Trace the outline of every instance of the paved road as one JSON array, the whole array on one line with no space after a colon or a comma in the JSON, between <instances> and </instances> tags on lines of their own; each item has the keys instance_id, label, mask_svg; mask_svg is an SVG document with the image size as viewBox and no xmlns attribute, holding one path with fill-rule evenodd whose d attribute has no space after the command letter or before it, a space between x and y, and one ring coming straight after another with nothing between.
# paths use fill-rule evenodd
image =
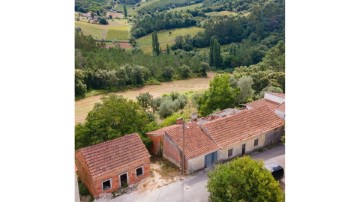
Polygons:
<instances>
[{"instance_id":1,"label":"paved road","mask_svg":"<svg viewBox=\"0 0 360 202\"><path fill-rule=\"evenodd\" d=\"M206 171L202 171L202 172L189 176L184 180L179 182L176 182L152 191L139 192L137 191L109 200L112 202L134 202L132 201L141 202L169 202L167 201L176 202L184 201L199 202L208 201L209 194L207 190L206 186L208 179ZM280 146L257 154L250 155L255 159L262 159L266 163L276 162L285 168L285 146Z\"/></svg>"}]
</instances>

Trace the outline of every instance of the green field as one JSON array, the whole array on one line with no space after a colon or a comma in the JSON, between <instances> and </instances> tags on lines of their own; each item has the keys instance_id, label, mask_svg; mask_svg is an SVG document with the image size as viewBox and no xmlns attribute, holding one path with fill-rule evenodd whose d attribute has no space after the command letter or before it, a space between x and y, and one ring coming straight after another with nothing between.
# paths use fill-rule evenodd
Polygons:
<instances>
[{"instance_id":1,"label":"green field","mask_svg":"<svg viewBox=\"0 0 360 202\"><path fill-rule=\"evenodd\" d=\"M128 16L135 16L137 14L136 9L135 7L135 10L133 5L126 5L127 11L128 12ZM117 4L114 8L114 10L119 11L121 11L124 15L124 4Z\"/></svg>"},{"instance_id":2,"label":"green field","mask_svg":"<svg viewBox=\"0 0 360 202\"><path fill-rule=\"evenodd\" d=\"M158 37L161 49L166 51L166 47L167 43L170 46L175 43L175 40L176 36L189 34L192 36L196 35L199 31L203 31L204 29L203 28L195 27L190 27L186 28L182 28L167 30L163 30L158 32ZM138 39L137 38L137 42L142 50L146 53L151 53L152 51L152 38L151 34L149 34L145 36ZM168 33L171 32L171 34Z\"/></svg>"},{"instance_id":3,"label":"green field","mask_svg":"<svg viewBox=\"0 0 360 202\"><path fill-rule=\"evenodd\" d=\"M109 20L109 25L92 24L85 21L75 21L75 27L80 27L84 35L92 35L95 39L99 40L103 39L110 40L128 40L130 37L129 31L130 27L126 20L124 19L119 20L117 19L112 19L114 20Z\"/></svg>"},{"instance_id":4,"label":"green field","mask_svg":"<svg viewBox=\"0 0 360 202\"><path fill-rule=\"evenodd\" d=\"M199 4L195 4L188 6L175 8L170 10L171 11L179 11L194 10L196 8L198 8L202 6L202 3L197 3Z\"/></svg>"},{"instance_id":5,"label":"green field","mask_svg":"<svg viewBox=\"0 0 360 202\"><path fill-rule=\"evenodd\" d=\"M196 49L200 52L199 53L208 55L210 51L210 47L206 47L202 48L200 48ZM221 52L225 55L227 54L228 50L228 49L230 46L230 44L225 44L227 45L221 45Z\"/></svg>"}]
</instances>

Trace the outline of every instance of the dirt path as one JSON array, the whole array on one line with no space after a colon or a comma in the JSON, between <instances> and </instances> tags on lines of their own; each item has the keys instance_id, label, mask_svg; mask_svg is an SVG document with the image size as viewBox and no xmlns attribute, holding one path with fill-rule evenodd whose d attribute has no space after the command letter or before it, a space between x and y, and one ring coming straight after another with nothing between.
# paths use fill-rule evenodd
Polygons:
<instances>
[{"instance_id":1,"label":"dirt path","mask_svg":"<svg viewBox=\"0 0 360 202\"><path fill-rule=\"evenodd\" d=\"M169 82L161 83L161 85L152 85L146 86L133 90L123 91L115 93L115 94L123 96L130 99L135 100L137 96L141 93L149 92L151 94L155 97L158 97L164 94L170 93L173 91L182 92L203 90L208 88L210 82L216 73L210 72L207 78L197 78L186 80L181 80ZM100 98L105 95L97 95L99 96L94 96L79 100L75 102L75 123L81 123L85 121L87 115L92 109L95 103L100 102Z\"/></svg>"}]
</instances>

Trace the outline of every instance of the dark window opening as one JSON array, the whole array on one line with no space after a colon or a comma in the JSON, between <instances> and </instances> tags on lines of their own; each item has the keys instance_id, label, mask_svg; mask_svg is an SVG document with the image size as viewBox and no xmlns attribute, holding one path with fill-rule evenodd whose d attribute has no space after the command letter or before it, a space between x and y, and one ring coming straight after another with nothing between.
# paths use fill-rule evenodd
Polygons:
<instances>
[{"instance_id":1,"label":"dark window opening","mask_svg":"<svg viewBox=\"0 0 360 202\"><path fill-rule=\"evenodd\" d=\"M109 179L110 180L103 181L102 186L103 190L107 190L111 188L111 180Z\"/></svg>"},{"instance_id":2,"label":"dark window opening","mask_svg":"<svg viewBox=\"0 0 360 202\"><path fill-rule=\"evenodd\" d=\"M139 168L137 168L136 171L136 176L140 176L143 175L143 168L141 167Z\"/></svg>"},{"instance_id":3,"label":"dark window opening","mask_svg":"<svg viewBox=\"0 0 360 202\"><path fill-rule=\"evenodd\" d=\"M254 142L254 146L257 146L258 144L258 140L257 138Z\"/></svg>"},{"instance_id":4,"label":"dark window opening","mask_svg":"<svg viewBox=\"0 0 360 202\"><path fill-rule=\"evenodd\" d=\"M229 149L231 150L228 150L228 158L232 156L233 154L233 149Z\"/></svg>"}]
</instances>

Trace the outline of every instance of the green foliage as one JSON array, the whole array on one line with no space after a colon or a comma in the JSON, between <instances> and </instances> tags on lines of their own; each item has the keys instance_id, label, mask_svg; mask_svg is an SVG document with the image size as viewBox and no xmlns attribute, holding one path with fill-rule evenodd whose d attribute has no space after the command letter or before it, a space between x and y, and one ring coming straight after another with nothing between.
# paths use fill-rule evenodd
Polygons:
<instances>
[{"instance_id":1,"label":"green foliage","mask_svg":"<svg viewBox=\"0 0 360 202\"><path fill-rule=\"evenodd\" d=\"M75 70L75 96L84 96L87 90L87 87L85 83L85 76L82 70Z\"/></svg>"},{"instance_id":2,"label":"green foliage","mask_svg":"<svg viewBox=\"0 0 360 202\"><path fill-rule=\"evenodd\" d=\"M161 118L165 118L172 115L172 114L180 109L183 109L186 105L188 102L188 98L184 95L174 92L173 92L169 95L164 95L163 97L155 99L154 102L157 107L158 105L158 112Z\"/></svg>"},{"instance_id":3,"label":"green foliage","mask_svg":"<svg viewBox=\"0 0 360 202\"><path fill-rule=\"evenodd\" d=\"M100 18L99 19L99 24L105 25L109 24L107 20L105 19L107 18L102 18L104 17Z\"/></svg>"},{"instance_id":4,"label":"green foliage","mask_svg":"<svg viewBox=\"0 0 360 202\"><path fill-rule=\"evenodd\" d=\"M153 98L152 95L148 94L150 93L148 92L144 93L140 93L139 96L136 97L137 101L138 104L146 110L147 109L150 107L152 102L153 102Z\"/></svg>"},{"instance_id":5,"label":"green foliage","mask_svg":"<svg viewBox=\"0 0 360 202\"><path fill-rule=\"evenodd\" d=\"M170 66L168 66L164 68L163 67L162 76L163 81L171 81L173 78L174 72L175 74L174 68Z\"/></svg>"},{"instance_id":6,"label":"green foliage","mask_svg":"<svg viewBox=\"0 0 360 202\"><path fill-rule=\"evenodd\" d=\"M80 181L78 181L78 183L79 191L80 195L85 196L90 195L90 193L85 185L86 184L84 184Z\"/></svg>"},{"instance_id":7,"label":"green foliage","mask_svg":"<svg viewBox=\"0 0 360 202\"><path fill-rule=\"evenodd\" d=\"M237 98L237 102L241 104L245 104L245 103L253 101L252 100L252 98L254 94L254 90L252 88L253 83L254 83L252 78L248 76L244 76L239 79L237 83L237 87L239 88L240 92Z\"/></svg>"},{"instance_id":8,"label":"green foliage","mask_svg":"<svg viewBox=\"0 0 360 202\"><path fill-rule=\"evenodd\" d=\"M76 125L75 130L75 143L76 149L88 146L119 137L128 134L137 132L140 133L144 132L145 126L150 123L150 122L146 113L137 103L131 100L128 100L120 96L110 95L110 96L102 98L102 103L96 103L93 110L89 112L85 123Z\"/></svg>"},{"instance_id":9,"label":"green foliage","mask_svg":"<svg viewBox=\"0 0 360 202\"><path fill-rule=\"evenodd\" d=\"M126 19L128 16L128 14L127 9L125 4L123 9L124 11L124 15Z\"/></svg>"},{"instance_id":10,"label":"green foliage","mask_svg":"<svg viewBox=\"0 0 360 202\"><path fill-rule=\"evenodd\" d=\"M285 71L285 45L283 41L279 41L277 45L274 47L273 47L268 51L263 59L263 63L259 65L261 65L268 69L270 69L276 71Z\"/></svg>"},{"instance_id":11,"label":"green foliage","mask_svg":"<svg viewBox=\"0 0 360 202\"><path fill-rule=\"evenodd\" d=\"M156 11L160 12L161 11L172 9L178 7L188 6L194 4L202 2L204 0L191 0L193 1L185 0L169 0L163 1L165 0L161 0L159 1L154 1L151 3L144 6L138 11L140 14L149 13L155 13Z\"/></svg>"},{"instance_id":12,"label":"green foliage","mask_svg":"<svg viewBox=\"0 0 360 202\"><path fill-rule=\"evenodd\" d=\"M153 32L152 35L152 44L153 54L158 56L160 53L161 52L159 43L158 38L157 32Z\"/></svg>"},{"instance_id":13,"label":"green foliage","mask_svg":"<svg viewBox=\"0 0 360 202\"><path fill-rule=\"evenodd\" d=\"M181 117L182 117L182 115L178 113L176 113L172 114L173 115L166 117L168 118L165 118L161 124L161 127L164 127L169 126L175 124L177 119Z\"/></svg>"},{"instance_id":14,"label":"green foliage","mask_svg":"<svg viewBox=\"0 0 360 202\"><path fill-rule=\"evenodd\" d=\"M190 67L186 65L182 65L179 69L179 73L181 78L184 79L190 78L191 76L191 72Z\"/></svg>"},{"instance_id":15,"label":"green foliage","mask_svg":"<svg viewBox=\"0 0 360 202\"><path fill-rule=\"evenodd\" d=\"M221 67L222 59L220 51L220 45L216 39L215 38L211 38L210 47L210 51L209 56L210 66L213 66L217 68Z\"/></svg>"},{"instance_id":16,"label":"green foliage","mask_svg":"<svg viewBox=\"0 0 360 202\"><path fill-rule=\"evenodd\" d=\"M282 191L278 182L273 177L270 172L266 169L261 161L252 160L249 156L244 156L246 157L238 158L226 164L221 164L216 166L215 170L209 173L209 180L207 186L210 193L210 200L215 202L220 201L270 201L276 202L285 201L284 193Z\"/></svg>"},{"instance_id":17,"label":"green foliage","mask_svg":"<svg viewBox=\"0 0 360 202\"><path fill-rule=\"evenodd\" d=\"M223 74L219 75L216 75L214 79L210 82L210 86L209 90L205 91L205 92L199 100L198 105L198 107L200 115L205 116L211 114L214 110L219 109L224 109L232 107L236 106L235 105L235 96L236 98L238 92L234 89L231 87L230 80L230 76L227 74Z\"/></svg>"}]
</instances>

